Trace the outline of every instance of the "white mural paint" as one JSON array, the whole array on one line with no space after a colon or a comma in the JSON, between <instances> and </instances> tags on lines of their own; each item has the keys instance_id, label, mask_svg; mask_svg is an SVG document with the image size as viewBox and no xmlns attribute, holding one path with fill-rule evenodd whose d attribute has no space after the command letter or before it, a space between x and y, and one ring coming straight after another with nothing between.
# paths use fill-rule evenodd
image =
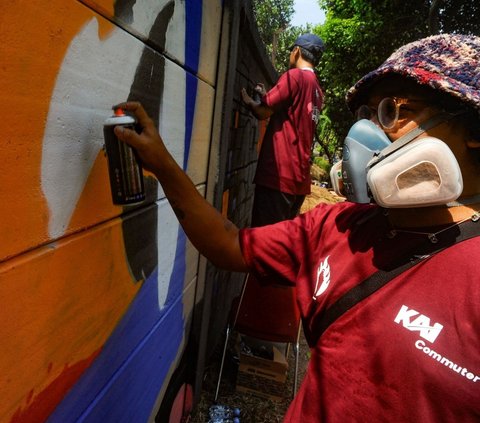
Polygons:
<instances>
[{"instance_id":1,"label":"white mural paint","mask_svg":"<svg viewBox=\"0 0 480 423\"><path fill-rule=\"evenodd\" d=\"M185 99L186 95L185 74L182 68L176 66L167 61L165 68L165 79L163 97L160 107L159 126L162 137L168 149L175 158L178 164L182 166L185 144L184 140L185 134ZM159 267L158 278L158 302L160 310L165 303L171 275L173 270L179 224L170 206L161 212L159 208L157 241L158 249L158 263ZM164 196L159 184L159 196ZM180 85L179 81L184 81Z\"/></svg>"},{"instance_id":2,"label":"white mural paint","mask_svg":"<svg viewBox=\"0 0 480 423\"><path fill-rule=\"evenodd\" d=\"M103 41L98 38L98 22L94 17L72 41L58 74L50 105L43 142L41 173L41 185L50 210L49 227L49 237L56 238L65 233L94 162L104 143L103 134L103 121L109 115L112 105L127 97L142 51L143 46L120 30L114 30L108 38Z\"/></svg>"},{"instance_id":3,"label":"white mural paint","mask_svg":"<svg viewBox=\"0 0 480 423\"><path fill-rule=\"evenodd\" d=\"M177 243L177 238L179 226L178 221L172 209L167 201L165 201L159 204L158 213L157 237L158 241L158 278L157 282L158 286L158 306L160 311L164 307L168 292L170 280L175 262L175 255Z\"/></svg>"},{"instance_id":4,"label":"white mural paint","mask_svg":"<svg viewBox=\"0 0 480 423\"><path fill-rule=\"evenodd\" d=\"M184 63L185 49L185 0L174 0L174 12L167 29L166 36L166 44L165 49L172 58L181 63ZM131 26L137 32L147 37L149 32L146 28L151 28L156 18L160 13L172 0L156 0L155 2L149 1L147 5L145 1L137 1L133 8L134 16L134 20Z\"/></svg>"},{"instance_id":5,"label":"white mural paint","mask_svg":"<svg viewBox=\"0 0 480 423\"><path fill-rule=\"evenodd\" d=\"M55 239L65 234L95 160L103 146L103 121L109 115L112 105L127 98L144 46L122 30L116 28L105 41L98 38L98 20L92 19L72 41L58 75L53 93L44 136L41 173L42 188L50 210L49 225L49 236ZM185 129L185 74L184 69L166 60L164 91L160 106L159 126L167 147L181 166L183 160ZM158 209L157 241L158 249L158 307L162 310L167 295L174 262L179 224L167 202L161 202ZM176 53L185 43L185 10L176 2L172 26L167 33L167 40L173 37ZM134 18L135 25L153 25L153 18L161 11L163 5L147 14L140 8L142 15Z\"/></svg>"}]
</instances>

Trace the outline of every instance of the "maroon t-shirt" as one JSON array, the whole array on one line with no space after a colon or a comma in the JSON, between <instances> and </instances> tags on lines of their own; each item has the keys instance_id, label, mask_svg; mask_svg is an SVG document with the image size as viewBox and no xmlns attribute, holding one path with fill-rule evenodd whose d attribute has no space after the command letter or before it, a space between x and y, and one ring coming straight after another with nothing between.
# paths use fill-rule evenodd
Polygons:
<instances>
[{"instance_id":1,"label":"maroon t-shirt","mask_svg":"<svg viewBox=\"0 0 480 423\"><path fill-rule=\"evenodd\" d=\"M392 239L387 236L389 229L385 218L376 206L343 203L335 205L321 205L311 211L292 220L268 226L241 230L240 235L242 251L252 273L258 278L277 280L295 284L306 336L311 348L311 357L305 379L284 420L289 423L328 422L480 422L480 279L478 269L480 258L480 237L474 238L456 244L428 258L401 274L340 317L315 341L314 328L322 314L341 296L380 268L386 268L396 258L401 257L426 236L399 233Z\"/></svg>"},{"instance_id":2,"label":"maroon t-shirt","mask_svg":"<svg viewBox=\"0 0 480 423\"><path fill-rule=\"evenodd\" d=\"M273 109L274 113L271 117L262 143L254 182L265 187L296 195L305 195L310 193L310 157L315 128L322 107L323 95L313 70L295 68L288 71L281 76L275 86L262 98L262 102Z\"/></svg>"}]
</instances>

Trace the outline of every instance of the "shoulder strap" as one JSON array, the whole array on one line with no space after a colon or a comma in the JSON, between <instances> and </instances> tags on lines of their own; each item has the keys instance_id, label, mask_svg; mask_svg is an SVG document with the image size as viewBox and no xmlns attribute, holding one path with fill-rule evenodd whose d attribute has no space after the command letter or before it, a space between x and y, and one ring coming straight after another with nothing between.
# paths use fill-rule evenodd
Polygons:
<instances>
[{"instance_id":1,"label":"shoulder strap","mask_svg":"<svg viewBox=\"0 0 480 423\"><path fill-rule=\"evenodd\" d=\"M477 225L477 221L468 221L457 227L460 233L453 239L441 241L437 244L434 244L434 250L424 255L411 258L411 255L399 265L389 271L379 270L373 274L358 285L352 288L327 309L320 321L315 326L315 344L330 325L342 315L354 306L378 290L401 273L414 266L423 260L454 244L474 237L480 235L480 224Z\"/></svg>"}]
</instances>

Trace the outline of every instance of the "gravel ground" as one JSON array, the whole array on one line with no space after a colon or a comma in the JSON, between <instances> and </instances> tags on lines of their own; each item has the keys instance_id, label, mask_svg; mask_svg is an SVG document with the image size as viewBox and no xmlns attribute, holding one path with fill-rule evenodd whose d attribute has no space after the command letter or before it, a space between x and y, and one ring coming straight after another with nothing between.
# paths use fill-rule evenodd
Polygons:
<instances>
[{"instance_id":1,"label":"gravel ground","mask_svg":"<svg viewBox=\"0 0 480 423\"><path fill-rule=\"evenodd\" d=\"M292 397L295 359L292 347L290 349L288 364L287 380L284 386L284 400L280 401L274 401L265 399L246 393L236 392L235 385L236 367L230 363L234 361L227 359L224 369L224 374L219 392L218 403L241 409L241 423L281 423ZM204 380L202 393L199 401L189 423L208 423L208 412L209 408L214 402L216 386L218 376L220 356L220 351L213 359L211 364L207 367ZM298 385L300 385L309 361L309 350L302 333L300 338L299 357L299 368Z\"/></svg>"}]
</instances>

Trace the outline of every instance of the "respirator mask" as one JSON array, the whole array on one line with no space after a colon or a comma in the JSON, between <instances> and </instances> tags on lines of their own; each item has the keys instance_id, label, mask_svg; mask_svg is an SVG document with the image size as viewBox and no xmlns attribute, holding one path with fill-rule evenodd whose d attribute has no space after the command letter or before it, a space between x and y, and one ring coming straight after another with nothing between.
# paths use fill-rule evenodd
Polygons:
<instances>
[{"instance_id":1,"label":"respirator mask","mask_svg":"<svg viewBox=\"0 0 480 423\"><path fill-rule=\"evenodd\" d=\"M383 130L371 121L366 119L361 119L353 125L348 133L343 146L343 160L335 164L330 172L333 187L337 194L344 196L350 201L358 203L376 203L385 208L402 208L421 207L446 204L457 199L463 191L463 182L460 168L454 154L446 144L439 139L431 137L416 139L422 133L452 118L454 115L442 112L434 116L392 143Z\"/></svg>"}]
</instances>

